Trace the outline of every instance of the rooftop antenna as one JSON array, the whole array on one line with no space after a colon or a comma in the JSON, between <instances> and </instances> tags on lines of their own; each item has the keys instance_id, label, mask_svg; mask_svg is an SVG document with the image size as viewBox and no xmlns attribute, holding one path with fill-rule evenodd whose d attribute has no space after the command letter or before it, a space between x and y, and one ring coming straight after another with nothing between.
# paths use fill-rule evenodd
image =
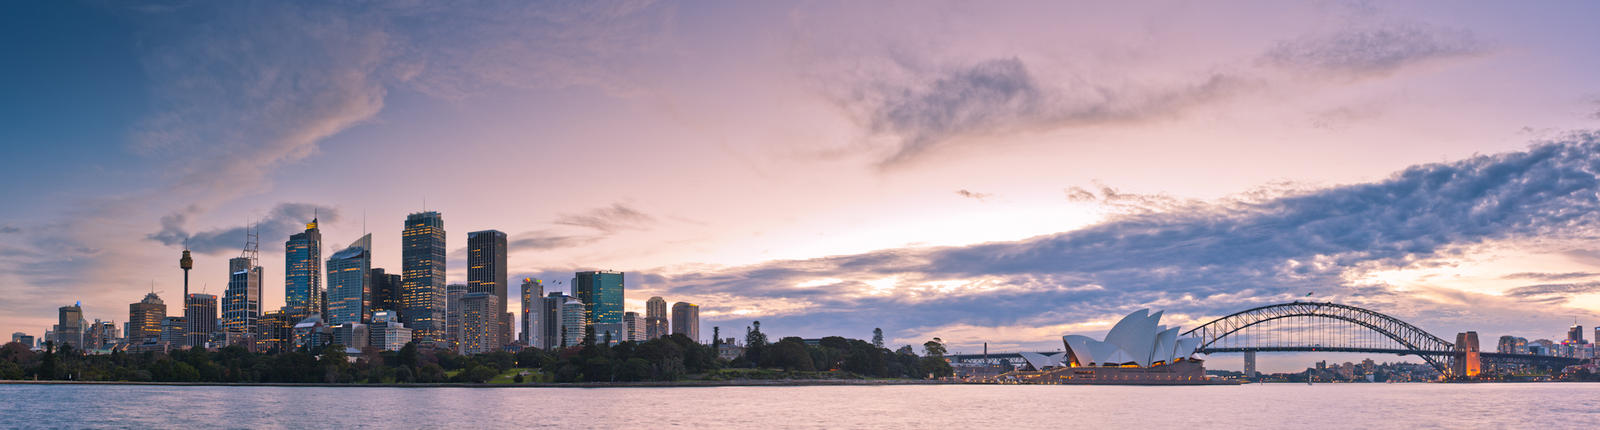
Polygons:
<instances>
[{"instance_id":1,"label":"rooftop antenna","mask_svg":"<svg viewBox=\"0 0 1600 430\"><path fill-rule=\"evenodd\" d=\"M258 265L259 253L259 228L253 221L249 221L247 225L247 241L241 257L249 258L251 267Z\"/></svg>"}]
</instances>

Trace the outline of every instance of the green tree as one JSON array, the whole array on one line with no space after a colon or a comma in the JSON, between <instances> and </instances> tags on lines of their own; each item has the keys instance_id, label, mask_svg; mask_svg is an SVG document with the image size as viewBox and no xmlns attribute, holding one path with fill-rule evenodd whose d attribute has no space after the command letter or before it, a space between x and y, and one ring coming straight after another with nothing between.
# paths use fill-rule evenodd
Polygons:
<instances>
[{"instance_id":1,"label":"green tree","mask_svg":"<svg viewBox=\"0 0 1600 430\"><path fill-rule=\"evenodd\" d=\"M753 321L753 328L747 328L745 356L749 361L759 366L764 361L762 356L767 345L767 337L760 330L760 321Z\"/></svg>"},{"instance_id":2,"label":"green tree","mask_svg":"<svg viewBox=\"0 0 1600 430\"><path fill-rule=\"evenodd\" d=\"M943 357L947 351L941 339L936 337L924 344L924 355L930 357Z\"/></svg>"},{"instance_id":3,"label":"green tree","mask_svg":"<svg viewBox=\"0 0 1600 430\"><path fill-rule=\"evenodd\" d=\"M775 367L790 370L808 371L815 370L814 364L803 340L797 337L787 337L772 345L767 355L767 361L762 364L767 367Z\"/></svg>"},{"instance_id":4,"label":"green tree","mask_svg":"<svg viewBox=\"0 0 1600 430\"><path fill-rule=\"evenodd\" d=\"M881 328L874 328L872 337L871 341L871 345L876 348L882 349L884 346L883 332Z\"/></svg>"}]
</instances>

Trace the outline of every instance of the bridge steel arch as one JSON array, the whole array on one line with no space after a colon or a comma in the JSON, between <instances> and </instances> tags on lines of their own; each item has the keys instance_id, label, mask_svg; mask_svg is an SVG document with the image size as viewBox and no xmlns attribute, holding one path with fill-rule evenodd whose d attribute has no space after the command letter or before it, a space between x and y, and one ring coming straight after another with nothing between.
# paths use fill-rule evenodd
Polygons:
<instances>
[{"instance_id":1,"label":"bridge steel arch","mask_svg":"<svg viewBox=\"0 0 1600 430\"><path fill-rule=\"evenodd\" d=\"M1184 336L1196 336L1203 340L1197 352L1228 352L1209 348L1218 341L1245 328L1285 318L1296 317L1320 317L1347 322L1378 333L1400 344L1404 349L1373 351L1417 355L1443 374L1449 375L1451 371L1449 363L1442 360L1450 360L1455 349L1453 344L1404 321L1375 311L1347 305L1324 302L1292 302L1257 307L1238 312L1212 321L1185 332ZM1350 349L1330 345L1307 350L1337 350ZM1297 348L1273 348L1272 350L1297 350Z\"/></svg>"}]
</instances>

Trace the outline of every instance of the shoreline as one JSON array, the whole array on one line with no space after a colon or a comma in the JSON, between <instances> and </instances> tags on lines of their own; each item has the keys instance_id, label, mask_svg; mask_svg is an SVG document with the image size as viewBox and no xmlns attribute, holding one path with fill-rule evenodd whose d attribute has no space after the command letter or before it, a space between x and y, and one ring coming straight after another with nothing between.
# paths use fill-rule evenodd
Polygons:
<instances>
[{"instance_id":1,"label":"shoreline","mask_svg":"<svg viewBox=\"0 0 1600 430\"><path fill-rule=\"evenodd\" d=\"M330 387L353 388L663 388L686 387L737 387L866 386L931 385L969 385L970 383L955 381L897 380L819 380L739 380L717 381L660 381L612 382L536 383L506 384L439 383L389 384L337 383L231 383L209 382L149 382L127 381L54 381L0 380L0 385L115 385L138 386L175 386L270 387Z\"/></svg>"}]
</instances>

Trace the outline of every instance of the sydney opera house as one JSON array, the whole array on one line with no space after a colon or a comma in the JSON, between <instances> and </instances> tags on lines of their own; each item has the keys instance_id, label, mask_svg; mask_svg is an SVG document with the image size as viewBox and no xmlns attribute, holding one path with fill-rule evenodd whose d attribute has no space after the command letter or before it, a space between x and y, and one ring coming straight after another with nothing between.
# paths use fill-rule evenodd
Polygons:
<instances>
[{"instance_id":1,"label":"sydney opera house","mask_svg":"<svg viewBox=\"0 0 1600 430\"><path fill-rule=\"evenodd\" d=\"M1127 315L1108 332L1103 340L1096 340L1085 336L1069 335L1062 337L1066 352L1054 354L1026 353L1021 354L1032 370L1013 372L1002 376L1002 381L1018 383L1071 384L1209 384L1201 360L1191 357L1200 345L1200 338L1179 336L1179 328L1159 324L1162 312L1150 313L1147 308Z\"/></svg>"}]
</instances>

